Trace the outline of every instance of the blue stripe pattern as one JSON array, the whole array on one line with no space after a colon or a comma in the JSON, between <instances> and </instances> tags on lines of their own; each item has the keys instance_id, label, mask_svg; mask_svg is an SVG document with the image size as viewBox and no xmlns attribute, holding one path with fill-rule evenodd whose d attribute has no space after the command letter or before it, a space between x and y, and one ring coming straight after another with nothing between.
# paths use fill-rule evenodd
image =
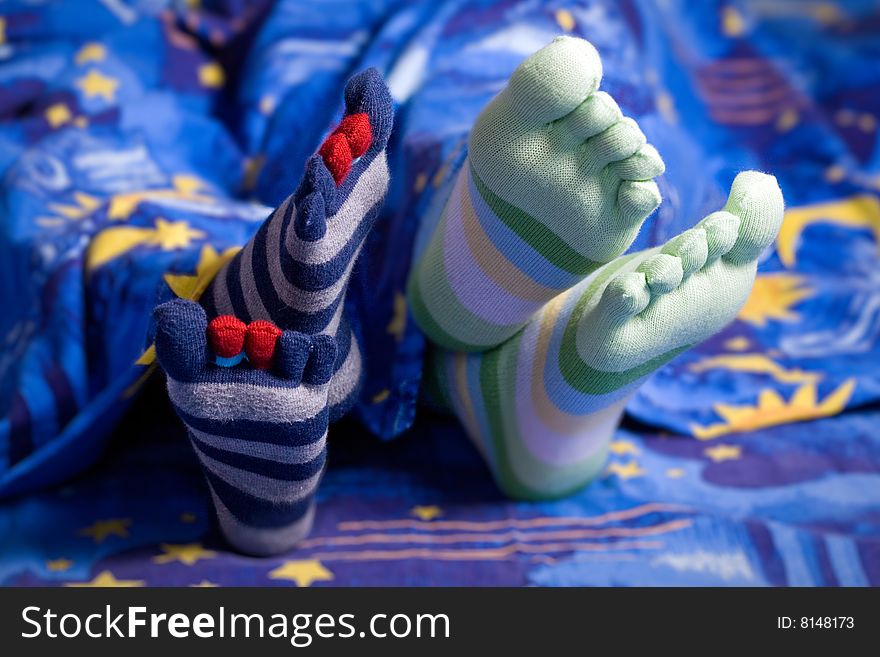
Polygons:
<instances>
[{"instance_id":1,"label":"blue stripe pattern","mask_svg":"<svg viewBox=\"0 0 880 657\"><path fill-rule=\"evenodd\" d=\"M157 359L169 377L169 397L188 429L192 445L201 462L213 496L232 517L219 513L220 527L231 544L243 551L264 555L278 550L278 543L265 536L289 535L292 527L303 526L293 533L298 539L308 534L315 494L326 462L326 440L329 412L327 401L328 385L338 356L334 337L323 335L312 336L286 330L277 342L273 370L262 371L251 368L246 361L232 368L213 364L207 340L207 317L203 308L194 302L178 299L159 306L155 311ZM230 399L259 416L259 409L277 410L276 422L267 411L258 419L228 419L195 395L217 391L225 397L213 396L218 404ZM270 458L280 447L284 449L283 458Z\"/></svg>"},{"instance_id":2,"label":"blue stripe pattern","mask_svg":"<svg viewBox=\"0 0 880 657\"><path fill-rule=\"evenodd\" d=\"M349 363L350 345L355 339L342 310L353 263L357 258L381 208L388 185L388 172L385 151L393 122L393 109L390 95L377 70L369 69L350 79L345 92L346 114L367 114L372 139L366 152L353 163L350 171L338 187L320 154L314 155L307 161L303 178L297 190L274 211L246 246L223 268L203 295L201 302L210 317L229 313L246 322L264 318L279 327L308 334L329 333L336 337L340 350L331 387L331 420L339 419L354 404L362 376L358 348Z\"/></svg>"},{"instance_id":3,"label":"blue stripe pattern","mask_svg":"<svg viewBox=\"0 0 880 657\"><path fill-rule=\"evenodd\" d=\"M365 114L369 121L371 142L365 153L354 162L338 186L319 153L309 158L300 187L273 211L248 244L218 273L198 304L178 299L155 309L157 358L168 376L170 400L188 428L192 445L202 465L215 502L220 527L229 542L243 552L270 554L288 548L309 532L315 495L326 461L327 424L343 416L356 401L362 375L360 351L343 307L352 267L378 214L389 183L385 150L392 123L392 105L388 91L375 69L356 75L346 87L346 114ZM266 319L284 330L276 345L273 371L258 371L246 362L218 361L209 352L206 334L209 316L232 315L245 323Z\"/></svg>"}]
</instances>

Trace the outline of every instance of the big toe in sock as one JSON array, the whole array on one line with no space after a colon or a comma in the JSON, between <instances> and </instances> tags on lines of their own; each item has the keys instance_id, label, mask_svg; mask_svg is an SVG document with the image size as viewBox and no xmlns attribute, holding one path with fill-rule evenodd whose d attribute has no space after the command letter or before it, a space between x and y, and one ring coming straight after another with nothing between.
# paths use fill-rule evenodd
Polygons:
<instances>
[{"instance_id":1,"label":"big toe in sock","mask_svg":"<svg viewBox=\"0 0 880 657\"><path fill-rule=\"evenodd\" d=\"M563 117L576 108L598 88L602 75L602 65L598 52L588 41L562 35L523 62L512 75L505 92L509 96L510 110L521 119L523 128L530 126L537 127Z\"/></svg>"}]
</instances>

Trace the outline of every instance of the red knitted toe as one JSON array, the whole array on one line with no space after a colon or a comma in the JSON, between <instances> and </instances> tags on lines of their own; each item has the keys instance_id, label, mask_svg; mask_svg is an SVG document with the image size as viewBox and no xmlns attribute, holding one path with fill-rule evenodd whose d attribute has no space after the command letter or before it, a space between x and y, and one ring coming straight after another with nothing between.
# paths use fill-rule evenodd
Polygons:
<instances>
[{"instance_id":1,"label":"red knitted toe","mask_svg":"<svg viewBox=\"0 0 880 657\"><path fill-rule=\"evenodd\" d=\"M348 142L344 135L340 133L330 134L321 147L319 152L332 176L337 185L341 183L350 171L352 163L352 153Z\"/></svg>"},{"instance_id":2,"label":"red knitted toe","mask_svg":"<svg viewBox=\"0 0 880 657\"><path fill-rule=\"evenodd\" d=\"M372 131L367 113L358 113L345 116L341 123L333 133L343 134L348 142L352 157L355 158L361 157L368 149L372 141Z\"/></svg>"},{"instance_id":3,"label":"red knitted toe","mask_svg":"<svg viewBox=\"0 0 880 657\"><path fill-rule=\"evenodd\" d=\"M268 369L272 362L277 341L283 332L271 322L263 320L255 320L247 326L245 338L245 351L252 366L257 369Z\"/></svg>"},{"instance_id":4,"label":"red knitted toe","mask_svg":"<svg viewBox=\"0 0 880 657\"><path fill-rule=\"evenodd\" d=\"M231 358L241 353L244 345L247 327L242 321L231 315L222 315L212 319L207 328L207 335L210 346L214 353L223 358Z\"/></svg>"}]
</instances>

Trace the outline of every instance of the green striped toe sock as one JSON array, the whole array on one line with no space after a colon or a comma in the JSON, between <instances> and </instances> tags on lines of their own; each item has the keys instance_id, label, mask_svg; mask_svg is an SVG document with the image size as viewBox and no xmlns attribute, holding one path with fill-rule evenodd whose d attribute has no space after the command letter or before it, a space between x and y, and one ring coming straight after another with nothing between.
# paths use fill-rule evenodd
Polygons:
<instances>
[{"instance_id":1,"label":"green striped toe sock","mask_svg":"<svg viewBox=\"0 0 880 657\"><path fill-rule=\"evenodd\" d=\"M776 237L783 217L783 198L774 177L758 172L742 172L734 181L727 204L663 246L620 257L644 219L659 203L654 184L645 179L662 171L662 163L632 123L620 118L610 98L601 100L605 113L579 109L596 101L599 65L594 49L583 41L560 38L519 66L507 88L483 111L471 139L468 164L461 172L443 214L411 276L409 294L416 319L434 343L429 364L432 387L459 418L505 492L515 498L540 499L563 496L585 485L602 470L608 445L629 397L649 374L685 350L711 336L734 318L752 288L759 255ZM573 142L574 125L586 139L572 156L560 146ZM588 84L580 84L586 71L593 72Z\"/></svg>"}]
</instances>

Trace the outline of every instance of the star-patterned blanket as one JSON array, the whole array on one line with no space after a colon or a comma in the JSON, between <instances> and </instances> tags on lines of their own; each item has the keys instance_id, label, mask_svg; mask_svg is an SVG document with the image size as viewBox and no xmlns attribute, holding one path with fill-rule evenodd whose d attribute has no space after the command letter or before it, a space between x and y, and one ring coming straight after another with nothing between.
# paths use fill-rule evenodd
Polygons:
<instances>
[{"instance_id":1,"label":"star-patterned blanket","mask_svg":"<svg viewBox=\"0 0 880 657\"><path fill-rule=\"evenodd\" d=\"M830 585L880 585L880 551L876 513L880 500L876 466L880 459L876 412L858 413L747 434L720 442L706 443L627 423L616 434L607 472L583 492L557 503L513 503L501 497L482 461L452 418L423 415L401 439L379 444L364 440L364 430L352 421L330 436L330 466L320 489L314 531L298 549L273 558L250 558L228 551L211 520L210 502L197 462L159 384L152 383L123 422L99 465L60 487L0 506L0 532L5 546L0 563L0 581L8 585L120 586L577 585Z\"/></svg>"},{"instance_id":2,"label":"star-patterned blanket","mask_svg":"<svg viewBox=\"0 0 880 657\"><path fill-rule=\"evenodd\" d=\"M880 439L875 433L880 365L880 151L878 147L880 18L875 2L573 0L325 0L321 2L209 0L66 0L62 2L5 2L0 12L0 499L0 583L147 584L880 584ZM748 167L770 171L779 178L789 208L778 241L763 257L754 291L736 321L721 334L660 370L631 402L604 476L576 497L549 504L516 504L503 500L453 420L415 410L425 341L409 318L402 289L417 228L465 155L467 128L520 60L562 32L583 36L597 46L605 64L604 86L641 125L668 165L660 184L666 202L642 232L634 249L663 241L721 205L733 174ZM355 416L331 432L331 459L314 534L300 549L277 559L254 560L225 552L212 529L202 481L154 375L148 313L158 300L195 297L297 182L304 162L338 118L343 81L369 65L385 75L398 108L389 154L393 180L386 207L356 272L346 309L364 345L368 377Z\"/></svg>"}]
</instances>

